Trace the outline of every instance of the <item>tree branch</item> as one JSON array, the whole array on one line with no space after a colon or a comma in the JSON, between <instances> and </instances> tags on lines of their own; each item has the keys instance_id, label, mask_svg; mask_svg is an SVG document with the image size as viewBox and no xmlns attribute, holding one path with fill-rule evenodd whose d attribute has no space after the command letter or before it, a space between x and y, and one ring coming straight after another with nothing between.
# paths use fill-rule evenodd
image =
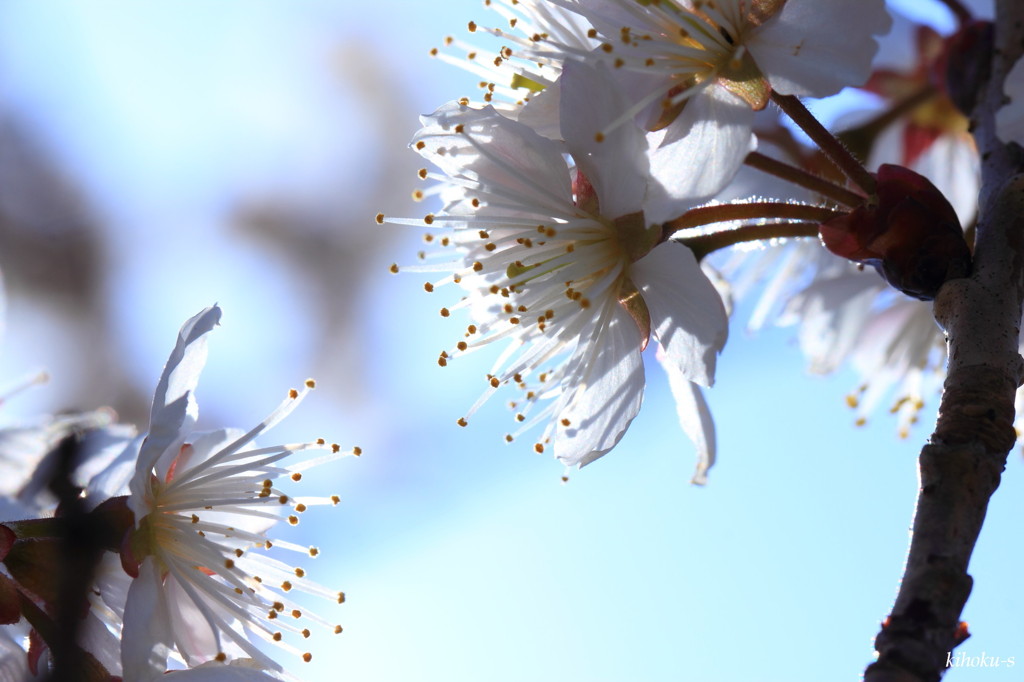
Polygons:
<instances>
[{"instance_id":1,"label":"tree branch","mask_svg":"<svg viewBox=\"0 0 1024 682\"><path fill-rule=\"evenodd\" d=\"M920 488L907 563L897 599L876 640L878 660L866 669L865 682L936 682L944 672L953 649L969 635L959 619L973 584L967 569L992 494L998 486L1009 450L1014 446L1014 396L1024 374L1024 362L1018 352L1022 302L1024 298L1024 168L1019 146L1003 144L995 135L995 113L1003 103L1004 76L1020 56L1024 37L1024 5L1014 0L998 0L995 44L990 81L980 84L978 103L971 120L983 161L983 182L972 277L946 282L935 299L935 319L946 332L949 361L936 429L920 456Z\"/></svg>"}]
</instances>

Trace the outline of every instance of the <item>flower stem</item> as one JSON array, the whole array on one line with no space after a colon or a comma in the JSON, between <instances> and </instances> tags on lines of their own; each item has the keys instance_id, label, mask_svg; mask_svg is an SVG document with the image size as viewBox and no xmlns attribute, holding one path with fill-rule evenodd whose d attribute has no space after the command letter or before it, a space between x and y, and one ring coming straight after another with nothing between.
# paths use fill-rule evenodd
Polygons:
<instances>
[{"instance_id":1,"label":"flower stem","mask_svg":"<svg viewBox=\"0 0 1024 682\"><path fill-rule=\"evenodd\" d=\"M864 197L852 191L804 170L757 152L750 152L745 160L745 164L759 170L815 192L850 208L854 208L864 203Z\"/></svg>"},{"instance_id":2,"label":"flower stem","mask_svg":"<svg viewBox=\"0 0 1024 682\"><path fill-rule=\"evenodd\" d=\"M772 219L789 219L820 223L837 216L840 212L827 207L781 202L750 202L748 203L734 203L705 206L692 209L663 225L663 233L666 237L681 230L719 223L741 220Z\"/></svg>"},{"instance_id":3,"label":"flower stem","mask_svg":"<svg viewBox=\"0 0 1024 682\"><path fill-rule=\"evenodd\" d=\"M828 158L832 160L847 177L868 195L875 194L875 179L837 138L830 133L811 113L797 97L790 95L781 95L773 91L770 98L803 130Z\"/></svg>"},{"instance_id":4,"label":"flower stem","mask_svg":"<svg viewBox=\"0 0 1024 682\"><path fill-rule=\"evenodd\" d=\"M36 631L45 642L49 643L56 640L57 628L54 622L46 613L19 589L18 596L21 612L30 626Z\"/></svg>"},{"instance_id":5,"label":"flower stem","mask_svg":"<svg viewBox=\"0 0 1024 682\"><path fill-rule=\"evenodd\" d=\"M774 239L808 237L818 237L818 222L786 222L778 223L751 225L715 232L700 234L676 239L691 249L698 261L714 251L741 243Z\"/></svg>"}]
</instances>

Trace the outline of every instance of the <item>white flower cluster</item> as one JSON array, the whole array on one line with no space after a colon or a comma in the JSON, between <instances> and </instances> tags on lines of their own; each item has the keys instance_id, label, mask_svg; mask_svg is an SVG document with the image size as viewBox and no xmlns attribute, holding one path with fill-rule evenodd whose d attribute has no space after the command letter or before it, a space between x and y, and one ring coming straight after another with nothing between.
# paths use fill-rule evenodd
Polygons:
<instances>
[{"instance_id":1,"label":"white flower cluster","mask_svg":"<svg viewBox=\"0 0 1024 682\"><path fill-rule=\"evenodd\" d=\"M469 23L472 34L489 33L502 47L490 51L452 39L433 53L482 77L483 102L452 101L424 118L411 147L439 170L421 169L419 177L436 182L419 196L438 196L442 207L419 220L378 215L378 222L428 226L425 239L432 247L416 265L392 266L392 271L432 273L426 291L453 283L463 294L439 310L444 318L466 309L471 320L440 355L440 365L499 341L507 344L488 376L483 397L458 422L464 426L487 397L510 383L520 396L512 401L518 426L505 437L508 442L538 426L533 449L552 453L566 465L586 465L615 447L640 409L645 383L642 353L652 340L677 402L682 426L698 448L695 482L703 483L715 456L713 425L700 388L711 386L729 326L721 291L690 248L674 236L669 222L718 195L733 179L755 146L754 115L765 109L772 94L823 97L866 81L877 45L873 37L887 31L890 21L883 2L703 0L489 0L506 23L498 28Z\"/></svg>"},{"instance_id":2,"label":"white flower cluster","mask_svg":"<svg viewBox=\"0 0 1024 682\"><path fill-rule=\"evenodd\" d=\"M306 568L275 556L281 551L297 553L310 560L321 554L319 548L300 546L269 534L276 524L297 525L302 512L315 505L337 506L339 498L294 495L306 469L361 452L358 448L346 451L321 439L304 443L256 446L254 440L290 414L314 387L312 379L287 394L282 403L250 431L226 429L194 433L198 412L194 392L207 355L207 336L219 322L222 311L213 305L186 322L156 387L148 433L136 437L133 429L111 425L102 413L54 419L35 429L20 427L0 431L8 512L15 517L53 513L54 500L42 487L57 475L61 439L77 430L86 434L72 452L81 465L75 468L73 483L80 486L87 505L78 513L122 535L109 540L97 561L87 591L89 607L77 629L76 644L93 667L84 679L106 679L105 674L140 682L165 678L205 682L279 679L285 668L266 653L266 643L306 662L313 657L305 642L341 633L342 627L300 607L291 597L301 591L340 605L345 594L309 580ZM23 548L34 538L54 535L65 509L52 519L10 523L2 528L12 535L5 558L29 557L6 562L11 576L0 575L0 582L18 581L21 598L37 603L37 608L23 608L23 625L4 632L5 648L0 662L6 679L47 678L45 649L57 646L47 638L47 615L57 607L44 583L17 567L28 561L28 573L50 573L55 581L66 568L59 559L55 565ZM29 638L28 658L18 641L24 623L45 636ZM27 445L39 454L27 472L22 455Z\"/></svg>"},{"instance_id":3,"label":"white flower cluster","mask_svg":"<svg viewBox=\"0 0 1024 682\"><path fill-rule=\"evenodd\" d=\"M550 452L567 467L589 465L618 445L642 406L647 362L653 359L665 372L682 428L698 452L693 483L704 484L716 456L714 425L702 389L713 386L734 300L760 290L750 325L798 324L800 345L814 370L828 372L849 361L864 381L847 399L862 421L892 391L904 434L943 374L943 341L923 303L906 299L865 269L901 236L863 234L864 213L882 209L881 165L898 165L918 196L944 196L957 246L978 212L979 161L964 117L933 81L934 67L947 57L948 39L922 27L892 40L915 45L909 60L885 64L877 40L893 23L881 0L487 0L503 25L468 24L474 40L497 41L493 50L449 37L433 54L480 77L481 97L447 102L423 118L410 146L431 165L418 172L430 185L415 194L437 204L421 219L377 215L377 222L419 227L428 246L417 262L390 269L424 274L426 292L452 291L437 308L456 328L437 359L441 367L486 347L499 351L476 400L456 421L465 427L498 392L510 393L515 422L504 440L528 439L536 452ZM307 662L313 655L305 641L341 633L341 625L309 612L292 599L301 591L340 605L345 595L310 580L306 568L277 556L281 550L312 559L321 551L269 535L279 523L294 525L310 506L336 506L338 498L295 495L306 469L359 453L321 440L266 446L254 442L291 413L315 386L310 379L252 429L197 432L196 387L221 310L213 305L186 322L158 382L146 434L116 425L104 410L0 430L0 499L10 518L41 517L0 525L0 623L0 678L43 678L73 649L88 679L269 680L288 676L267 648ZM56 622L61 600L54 578L70 572L60 554L68 519L101 527L79 596L88 606L74 629ZM868 161L865 169L839 140L822 138L796 98L833 96L848 86L861 87L884 100L885 115L847 120L840 140ZM1024 71L1018 63L1006 82L1007 105L998 113L999 135L1019 143L1024 135ZM768 105L773 101L820 147L810 150ZM759 246L718 260L708 254L745 241ZM839 244L828 253L817 240L787 241L788 237L817 237L819 227ZM62 498L56 480L77 492Z\"/></svg>"}]
</instances>

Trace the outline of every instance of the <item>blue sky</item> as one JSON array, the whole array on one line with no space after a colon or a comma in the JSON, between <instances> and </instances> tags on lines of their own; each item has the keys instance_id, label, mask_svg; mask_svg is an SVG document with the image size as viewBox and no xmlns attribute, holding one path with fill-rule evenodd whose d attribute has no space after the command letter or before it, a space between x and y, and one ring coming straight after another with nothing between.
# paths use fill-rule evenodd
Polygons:
<instances>
[{"instance_id":1,"label":"blue sky","mask_svg":"<svg viewBox=\"0 0 1024 682\"><path fill-rule=\"evenodd\" d=\"M883 413L858 430L842 398L859 380L848 372L826 378L807 376L790 329L746 335L739 310L710 399L719 432L719 459L707 488L690 487L693 451L679 430L666 384L652 363L644 409L618 448L562 485L560 465L523 447L502 445L510 417L496 401L465 430L454 423L476 399L486 357L437 368L437 353L450 339L419 279L389 276L387 265L414 259L416 235L404 234L366 264L367 292L352 311L363 378L323 386L281 430L280 441L319 435L362 446L366 454L313 484L342 494L343 505L303 521L296 541L320 545L325 555L308 567L314 579L345 589L350 601L331 617L347 627L341 638L312 643L314 662L293 670L305 679L361 682L481 680L682 681L710 682L855 679L872 656L872 639L899 585L916 490L915 458L935 403L909 441L897 440L893 420ZM204 413L249 427L275 404L283 390L310 374L333 373L308 361L321 330L293 266L231 228L230 208L236 200L283 196L313 201L329 195L339 207L383 180L394 198L378 210L415 215L425 211L406 202L414 175L379 178L383 157L402 153L420 114L473 90L475 79L426 56L445 34L464 36L466 21L490 16L474 1L420 2L91 2L0 5L0 89L6 101L27 115L54 154L86 188L109 230L110 299L125 360L142 386L152 387L182 321L215 300L226 310L198 396ZM1021 461L1015 452L992 507L972 568L977 583L965 615L975 635L963 650L1024 659L1024 610L1019 589ZM38 342L47 320L15 306L4 343L5 379L54 362L61 346ZM948 679L993 681L1018 677L1007 670L960 670ZM59 405L59 376L51 393L40 392L20 403L25 411ZM379 102L402 107L395 129L380 130ZM360 230L378 230L368 210Z\"/></svg>"}]
</instances>

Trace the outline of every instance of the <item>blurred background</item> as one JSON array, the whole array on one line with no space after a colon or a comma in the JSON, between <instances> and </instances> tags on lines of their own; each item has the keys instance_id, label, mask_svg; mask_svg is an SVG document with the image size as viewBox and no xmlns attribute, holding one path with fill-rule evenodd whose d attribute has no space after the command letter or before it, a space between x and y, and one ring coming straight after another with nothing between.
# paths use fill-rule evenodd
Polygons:
<instances>
[{"instance_id":1,"label":"blurred background","mask_svg":"<svg viewBox=\"0 0 1024 682\"><path fill-rule=\"evenodd\" d=\"M501 19L474 0L343 2L325 0L243 2L90 0L78 2L0 2L0 263L6 294L0 362L0 387L46 368L53 381L4 403L5 424L53 412L111 406L123 421L145 427L153 388L183 320L216 301L225 310L198 393L202 427L253 426L307 375L318 379L319 390L269 438L278 443L324 436L365 453L318 472L310 488L341 495L340 507L311 511L287 539L320 546L323 554L306 567L312 579L347 592L346 605L310 605L346 633L310 639L311 664L280 657L293 674L311 681L779 681L856 679L873 656L872 640L897 591L916 494L916 454L935 416L932 399L910 439L899 440L894 421L882 412L859 429L843 399L859 380L847 371L825 378L807 374L791 328L745 334L741 306L709 397L718 428L719 458L706 488L692 487L693 449L680 431L664 376L650 370L644 409L615 451L561 483L562 466L523 443L503 444L512 417L496 399L463 430L454 423L477 398L493 356L467 357L442 370L435 360L453 336L436 311L458 293L425 293L417 275L390 275L389 265L414 262L420 235L414 228L375 225L374 214L418 217L432 208L410 201L421 159L405 148L420 115L461 96L475 96L477 78L428 56L447 34L465 38L467 21L496 26ZM993 504L971 569L977 583L964 615L974 635L961 649L972 655L1016 656L1024 667L1024 593L1020 590L1022 466L1016 454ZM954 670L954 680L1020 679L1014 669ZM899 3L947 30L951 24L936 3Z\"/></svg>"}]
</instances>

